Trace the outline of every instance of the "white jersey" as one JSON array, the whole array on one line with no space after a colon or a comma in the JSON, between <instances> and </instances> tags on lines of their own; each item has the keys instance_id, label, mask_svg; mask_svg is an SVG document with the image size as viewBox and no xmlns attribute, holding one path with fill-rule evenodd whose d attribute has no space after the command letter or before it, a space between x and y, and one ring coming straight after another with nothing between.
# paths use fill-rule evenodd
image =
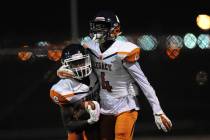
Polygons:
<instances>
[{"instance_id":1,"label":"white jersey","mask_svg":"<svg viewBox=\"0 0 210 140\"><path fill-rule=\"evenodd\" d=\"M114 115L127 111L134 109L138 110L139 109L138 104L137 104L135 95L139 92L137 87L134 83L136 82L133 79L123 66L122 62L127 56L139 51L138 47L128 42L122 41L117 41L108 49L103 53L102 54L99 48L99 44L93 41L89 41L86 45L88 46L92 53L93 65L99 78L101 89L100 87L101 109L101 113L104 114L114 114ZM137 54L135 59L138 59L139 54Z\"/></svg>"},{"instance_id":2,"label":"white jersey","mask_svg":"<svg viewBox=\"0 0 210 140\"><path fill-rule=\"evenodd\" d=\"M100 51L99 44L93 41L89 41L83 44L85 45L83 46L89 48L92 55L93 63L93 65L98 75L101 87L100 91L101 105L101 113L104 114L112 114L116 115L120 113L134 109L138 110L139 106L135 95L138 94L139 90L135 83L137 82L134 79L128 71L124 66L123 62L126 61L130 63L131 62L135 62L139 59L140 48L134 44L130 42L117 40L104 52L103 53ZM143 75L145 77L140 77L144 79L146 79L147 78ZM159 106L159 102L156 99L155 102L157 101ZM152 88L151 86L148 88Z\"/></svg>"},{"instance_id":3,"label":"white jersey","mask_svg":"<svg viewBox=\"0 0 210 140\"><path fill-rule=\"evenodd\" d=\"M89 91L90 87L93 87L95 83L96 79L94 75L95 74L91 74L90 76L92 80L90 81L90 85L88 85L81 83L75 79L71 78L65 79L61 79L60 81L53 85L50 91L50 96L52 100L56 103L60 105L71 103L73 103L80 100L88 95L89 95Z\"/></svg>"}]
</instances>

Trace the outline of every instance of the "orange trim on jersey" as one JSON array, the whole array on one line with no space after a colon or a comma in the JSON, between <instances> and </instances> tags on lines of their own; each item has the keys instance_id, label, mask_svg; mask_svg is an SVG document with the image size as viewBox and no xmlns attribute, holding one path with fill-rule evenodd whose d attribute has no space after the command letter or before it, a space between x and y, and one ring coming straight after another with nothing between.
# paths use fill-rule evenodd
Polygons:
<instances>
[{"instance_id":1,"label":"orange trim on jersey","mask_svg":"<svg viewBox=\"0 0 210 140\"><path fill-rule=\"evenodd\" d=\"M128 52L117 52L117 54L122 55L128 55L130 53Z\"/></svg>"},{"instance_id":2,"label":"orange trim on jersey","mask_svg":"<svg viewBox=\"0 0 210 140\"><path fill-rule=\"evenodd\" d=\"M127 55L125 58L126 61L130 62L134 62L138 60L139 58L140 52L140 48L136 48L130 52L118 52L118 54L123 55Z\"/></svg>"},{"instance_id":3,"label":"orange trim on jersey","mask_svg":"<svg viewBox=\"0 0 210 140\"><path fill-rule=\"evenodd\" d=\"M57 92L53 90L50 90L50 96L53 101L58 104L61 105L69 103L69 102L66 98L66 97L61 95Z\"/></svg>"}]
</instances>

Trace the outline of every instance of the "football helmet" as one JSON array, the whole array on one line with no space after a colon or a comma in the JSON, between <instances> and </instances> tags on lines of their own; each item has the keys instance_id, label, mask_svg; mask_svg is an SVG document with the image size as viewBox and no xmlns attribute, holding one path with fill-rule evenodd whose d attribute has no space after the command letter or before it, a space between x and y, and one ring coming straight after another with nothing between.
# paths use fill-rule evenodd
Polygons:
<instances>
[{"instance_id":1,"label":"football helmet","mask_svg":"<svg viewBox=\"0 0 210 140\"><path fill-rule=\"evenodd\" d=\"M79 44L71 44L69 45L63 49L61 58L61 62L64 67L69 70L73 72L72 78L81 79L88 76L92 71L91 60L89 55L86 49L84 48Z\"/></svg>"},{"instance_id":2,"label":"football helmet","mask_svg":"<svg viewBox=\"0 0 210 140\"><path fill-rule=\"evenodd\" d=\"M90 21L90 37L94 40L98 41L99 43L103 43L107 40L115 40L117 36L119 36L121 34L120 23L119 19L117 15L110 11L101 11L97 13L93 20Z\"/></svg>"}]
</instances>

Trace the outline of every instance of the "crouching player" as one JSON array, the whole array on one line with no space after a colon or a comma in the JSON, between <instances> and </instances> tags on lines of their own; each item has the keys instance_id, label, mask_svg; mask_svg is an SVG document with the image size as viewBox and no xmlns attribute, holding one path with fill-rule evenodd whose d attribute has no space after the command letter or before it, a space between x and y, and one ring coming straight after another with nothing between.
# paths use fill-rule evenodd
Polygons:
<instances>
[{"instance_id":1,"label":"crouching player","mask_svg":"<svg viewBox=\"0 0 210 140\"><path fill-rule=\"evenodd\" d=\"M65 127L68 133L68 140L98 140L98 123L96 123L99 119L100 111L100 107L97 101L97 93L99 86L97 83L97 79L94 75L92 71L90 57L85 49L81 45L77 44L72 44L63 49L61 61L62 65L57 71L57 75L62 79L58 83L54 84L50 90L50 96L53 101L60 106L62 119Z\"/></svg>"}]
</instances>

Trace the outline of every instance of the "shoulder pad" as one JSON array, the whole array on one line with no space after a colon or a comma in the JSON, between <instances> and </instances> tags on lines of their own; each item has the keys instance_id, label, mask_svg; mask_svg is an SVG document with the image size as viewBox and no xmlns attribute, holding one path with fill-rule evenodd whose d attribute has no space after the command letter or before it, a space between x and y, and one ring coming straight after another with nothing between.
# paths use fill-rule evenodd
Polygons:
<instances>
[{"instance_id":1,"label":"shoulder pad","mask_svg":"<svg viewBox=\"0 0 210 140\"><path fill-rule=\"evenodd\" d=\"M136 45L130 42L121 42L117 45L119 45L119 49L117 53L121 60L124 60L128 62L134 62L138 60L139 58L140 52L140 48Z\"/></svg>"},{"instance_id":2,"label":"shoulder pad","mask_svg":"<svg viewBox=\"0 0 210 140\"><path fill-rule=\"evenodd\" d=\"M96 45L97 43L95 41L91 40L89 40L81 42L81 45L85 48L90 48Z\"/></svg>"}]
</instances>

